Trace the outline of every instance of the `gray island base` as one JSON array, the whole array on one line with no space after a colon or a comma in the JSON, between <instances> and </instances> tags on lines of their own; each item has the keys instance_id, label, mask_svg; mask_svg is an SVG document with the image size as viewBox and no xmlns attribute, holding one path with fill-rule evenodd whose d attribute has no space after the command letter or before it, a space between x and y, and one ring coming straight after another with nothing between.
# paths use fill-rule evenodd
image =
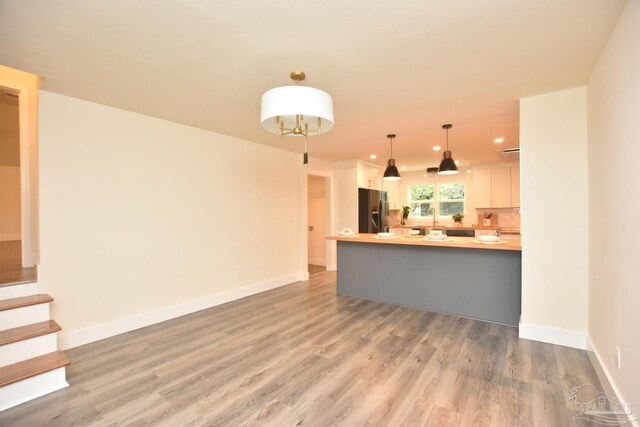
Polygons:
<instances>
[{"instance_id":1,"label":"gray island base","mask_svg":"<svg viewBox=\"0 0 640 427\"><path fill-rule=\"evenodd\" d=\"M497 323L518 326L521 310L521 251L477 249L449 247L402 245L338 241L338 294L431 311L455 315Z\"/></svg>"}]
</instances>

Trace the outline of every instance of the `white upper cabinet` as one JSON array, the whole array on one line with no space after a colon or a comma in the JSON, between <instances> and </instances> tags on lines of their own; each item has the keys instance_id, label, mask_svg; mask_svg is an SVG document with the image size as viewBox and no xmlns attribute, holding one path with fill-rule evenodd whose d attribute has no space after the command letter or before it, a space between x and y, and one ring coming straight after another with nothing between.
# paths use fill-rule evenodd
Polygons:
<instances>
[{"instance_id":1,"label":"white upper cabinet","mask_svg":"<svg viewBox=\"0 0 640 427\"><path fill-rule=\"evenodd\" d=\"M357 179L357 187L370 189L381 190L381 184L380 173L378 168L374 166L358 162L356 169Z\"/></svg>"},{"instance_id":2,"label":"white upper cabinet","mask_svg":"<svg viewBox=\"0 0 640 427\"><path fill-rule=\"evenodd\" d=\"M473 174L473 187L474 205L479 208L492 206L492 177L491 168L481 168L475 169L474 167Z\"/></svg>"},{"instance_id":3,"label":"white upper cabinet","mask_svg":"<svg viewBox=\"0 0 640 427\"><path fill-rule=\"evenodd\" d=\"M502 208L519 207L519 166L497 166L495 167L478 167L473 169L473 194L474 204L476 208Z\"/></svg>"},{"instance_id":4,"label":"white upper cabinet","mask_svg":"<svg viewBox=\"0 0 640 427\"><path fill-rule=\"evenodd\" d=\"M492 202L491 207L495 207L499 208L506 207L511 207L511 167L498 167L496 168L492 168L492 179L491 184Z\"/></svg>"}]
</instances>

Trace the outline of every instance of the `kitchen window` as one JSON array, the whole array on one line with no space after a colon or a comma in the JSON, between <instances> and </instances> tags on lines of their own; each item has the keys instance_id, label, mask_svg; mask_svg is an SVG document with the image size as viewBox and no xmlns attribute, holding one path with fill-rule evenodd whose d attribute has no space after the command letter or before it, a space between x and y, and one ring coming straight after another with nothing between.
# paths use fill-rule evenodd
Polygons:
<instances>
[{"instance_id":1,"label":"kitchen window","mask_svg":"<svg viewBox=\"0 0 640 427\"><path fill-rule=\"evenodd\" d=\"M437 216L442 217L450 217L457 213L464 213L465 193L465 183L441 183L439 184L425 184L413 185L409 187L409 204L411 208L411 216L419 218L431 217L433 213L432 208L435 210Z\"/></svg>"}]
</instances>

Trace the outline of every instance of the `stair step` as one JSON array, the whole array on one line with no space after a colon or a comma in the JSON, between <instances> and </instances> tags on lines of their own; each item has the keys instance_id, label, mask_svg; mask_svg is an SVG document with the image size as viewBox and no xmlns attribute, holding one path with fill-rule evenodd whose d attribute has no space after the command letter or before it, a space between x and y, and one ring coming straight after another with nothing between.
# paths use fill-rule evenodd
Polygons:
<instances>
[{"instance_id":1,"label":"stair step","mask_svg":"<svg viewBox=\"0 0 640 427\"><path fill-rule=\"evenodd\" d=\"M62 329L55 320L50 320L31 324L2 331L0 331L0 346L48 334L60 331Z\"/></svg>"},{"instance_id":2,"label":"stair step","mask_svg":"<svg viewBox=\"0 0 640 427\"><path fill-rule=\"evenodd\" d=\"M53 298L46 294L39 294L37 295L33 295L15 298L0 300L0 311L9 310L17 308L46 303L52 302Z\"/></svg>"},{"instance_id":3,"label":"stair step","mask_svg":"<svg viewBox=\"0 0 640 427\"><path fill-rule=\"evenodd\" d=\"M38 294L38 286L36 282L31 283L17 284L13 284L10 286L0 286L0 300L28 296Z\"/></svg>"},{"instance_id":4,"label":"stair step","mask_svg":"<svg viewBox=\"0 0 640 427\"><path fill-rule=\"evenodd\" d=\"M0 368L0 387L1 387L62 367L71 363L62 350L50 353Z\"/></svg>"}]
</instances>

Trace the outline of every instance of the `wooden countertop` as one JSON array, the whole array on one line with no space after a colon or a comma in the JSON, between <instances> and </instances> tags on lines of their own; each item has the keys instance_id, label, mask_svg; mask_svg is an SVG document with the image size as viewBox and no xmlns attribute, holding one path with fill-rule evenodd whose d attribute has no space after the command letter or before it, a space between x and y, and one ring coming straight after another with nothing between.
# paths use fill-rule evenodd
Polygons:
<instances>
[{"instance_id":1,"label":"wooden countertop","mask_svg":"<svg viewBox=\"0 0 640 427\"><path fill-rule=\"evenodd\" d=\"M394 245L434 246L488 250L500 250L521 251L521 243L519 239L502 239L508 242L507 244L490 244L474 243L475 238L463 237L448 237L453 241L441 242L422 240L423 236L414 237L412 236L401 236L395 239L381 239L375 238L376 234L361 233L356 237L332 236L327 237L327 240L333 240L346 242L359 243L389 244Z\"/></svg>"}]
</instances>

